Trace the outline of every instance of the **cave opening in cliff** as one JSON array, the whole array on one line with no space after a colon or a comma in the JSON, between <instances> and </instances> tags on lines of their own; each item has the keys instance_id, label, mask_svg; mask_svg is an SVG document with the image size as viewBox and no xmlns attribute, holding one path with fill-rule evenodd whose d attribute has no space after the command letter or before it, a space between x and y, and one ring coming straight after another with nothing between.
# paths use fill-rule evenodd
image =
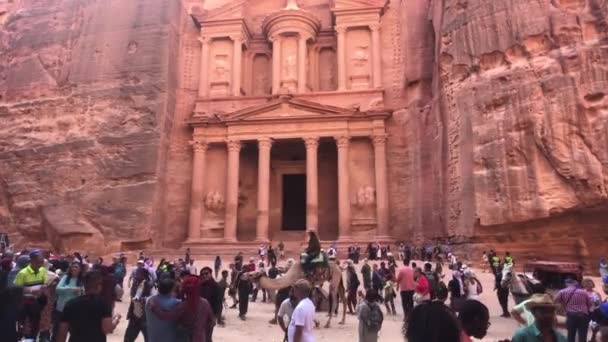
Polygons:
<instances>
[{"instance_id":1,"label":"cave opening in cliff","mask_svg":"<svg viewBox=\"0 0 608 342\"><path fill-rule=\"evenodd\" d=\"M285 174L283 178L282 209L282 229L288 231L303 231L306 227L306 174Z\"/></svg>"}]
</instances>

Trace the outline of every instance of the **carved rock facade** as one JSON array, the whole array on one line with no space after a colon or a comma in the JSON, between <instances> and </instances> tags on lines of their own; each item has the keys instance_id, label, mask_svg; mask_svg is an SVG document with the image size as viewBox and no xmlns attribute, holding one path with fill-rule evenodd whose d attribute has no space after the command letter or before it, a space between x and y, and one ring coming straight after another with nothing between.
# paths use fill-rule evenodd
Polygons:
<instances>
[{"instance_id":1,"label":"carved rock facade","mask_svg":"<svg viewBox=\"0 0 608 342\"><path fill-rule=\"evenodd\" d=\"M51 0L44 2L0 1L0 135L0 221L16 241L28 241L70 250L56 241L74 241L83 250L101 235L105 251L148 246L180 247L191 234L223 239L227 228L241 241L276 237L281 199L269 191L266 224L264 192L258 192L267 174L270 183L276 176L311 172L305 161L316 149L318 181L318 207L305 206L310 218L325 239L337 239L346 224L353 236L377 236L380 224L388 226L388 236L419 240L440 236L458 236L480 248L507 248L524 257L597 257L606 236L608 217L608 90L607 5L605 0L548 1L418 0L251 1L135 0L116 3ZM315 120L312 114L333 111L334 116L393 112L367 135L346 139L345 133L366 131L364 126L318 126L335 133L322 138L301 130ZM291 123L286 115L281 130L238 131L239 120L275 121L287 113L303 120ZM235 184L228 184L230 170L225 167L200 168L206 175L196 178L196 165L226 166L231 162L239 161ZM348 192L340 193L339 168L349 167ZM296 139L275 134L281 131L302 133ZM348 152L348 163L340 167L340 153ZM226 222L226 212L236 212L233 222ZM192 228L192 217L199 217L201 223ZM336 213L350 211L348 221ZM261 139L272 139L266 151ZM555 248L538 249L538 242ZM73 231L81 223L84 234Z\"/></svg>"}]
</instances>

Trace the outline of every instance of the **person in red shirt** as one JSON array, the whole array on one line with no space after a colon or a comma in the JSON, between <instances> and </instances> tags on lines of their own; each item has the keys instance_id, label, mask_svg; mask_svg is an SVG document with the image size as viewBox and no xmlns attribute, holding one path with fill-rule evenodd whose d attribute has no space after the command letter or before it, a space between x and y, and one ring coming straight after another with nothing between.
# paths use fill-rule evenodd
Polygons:
<instances>
[{"instance_id":1,"label":"person in red shirt","mask_svg":"<svg viewBox=\"0 0 608 342\"><path fill-rule=\"evenodd\" d=\"M414 273L413 269L409 265L409 260L405 259L403 267L399 269L397 277L397 286L400 293L404 315L404 320L407 321L408 317L413 309L413 299L416 285L414 279Z\"/></svg>"},{"instance_id":2,"label":"person in red shirt","mask_svg":"<svg viewBox=\"0 0 608 342\"><path fill-rule=\"evenodd\" d=\"M416 284L414 298L415 305L417 305L430 300L430 286L428 280L420 268L416 268L415 273L414 271L414 276L416 280Z\"/></svg>"}]
</instances>

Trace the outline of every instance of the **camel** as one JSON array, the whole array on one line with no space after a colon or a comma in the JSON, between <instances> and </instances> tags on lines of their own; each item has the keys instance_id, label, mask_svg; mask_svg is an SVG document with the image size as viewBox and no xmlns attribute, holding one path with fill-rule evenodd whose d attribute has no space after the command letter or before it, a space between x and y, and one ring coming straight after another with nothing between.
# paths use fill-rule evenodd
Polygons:
<instances>
[{"instance_id":1,"label":"camel","mask_svg":"<svg viewBox=\"0 0 608 342\"><path fill-rule=\"evenodd\" d=\"M345 287L343 281L341 268L334 262L330 260L329 267L324 269L319 279L314 282L313 286L322 286L325 281L329 282L329 309L328 320L324 327L329 329L334 309L335 308L339 305L338 298L342 299L343 309L342 319L338 324L344 324L345 322L347 304ZM282 277L275 279L268 278L264 273L258 272L249 272L248 276L251 281L256 283L262 288L272 290L277 290L291 286L300 279L307 279L300 263L295 262L290 268ZM336 302L336 307L332 305Z\"/></svg>"}]
</instances>

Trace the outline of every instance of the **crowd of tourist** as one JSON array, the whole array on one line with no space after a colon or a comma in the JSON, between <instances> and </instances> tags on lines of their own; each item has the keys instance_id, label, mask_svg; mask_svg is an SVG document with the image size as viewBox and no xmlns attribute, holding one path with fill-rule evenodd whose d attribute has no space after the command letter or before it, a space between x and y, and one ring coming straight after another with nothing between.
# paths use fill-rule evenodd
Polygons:
<instances>
[{"instance_id":1,"label":"crowd of tourist","mask_svg":"<svg viewBox=\"0 0 608 342\"><path fill-rule=\"evenodd\" d=\"M39 250L2 251L0 262L0 341L61 341L86 342L106 341L106 336L114 331L122 318L114 309L116 301L128 301L127 325L124 335L124 342L133 342L140 336L147 342L169 342L173 341L212 342L215 327L226 325L225 310L228 296L242 321L247 319L249 303L261 297L262 302L274 302L275 312L270 323L279 324L283 341L315 342L315 313L320 307L320 303L312 298L314 283L302 278L284 289L272 292L262 288L248 276L252 272L262 273L273 279L283 276L295 264L293 259L285 260L284 244L276 247L261 245L256 256L244 261L244 255L239 253L225 266L220 255L215 258L212 265L202 267L199 272L188 249L184 257L173 261L162 259L157 262L142 251L134 264L129 266L126 256L119 254L109 263L100 258L93 261L79 253L59 257ZM359 342L374 342L379 340L385 315L403 315L405 339L410 342L465 342L485 337L490 323L489 311L480 296L484 290L473 269L458 260L447 246L428 244L416 249L402 244L396 245L397 259L393 256L390 246L370 243L365 250L362 265L358 267L361 250L358 245L349 246L345 253L348 258L342 263L348 311L358 319ZM591 326L591 341L608 342L608 304L599 293L594 291L595 285L591 279L567 279L564 288L554 298L542 289L535 289L526 300L508 310L509 289L503 285L503 268L514 266L514 259L507 251L501 259L493 250L482 255L482 269L495 274L495 290L505 318L512 317L522 326L511 337L512 342L556 341L585 342ZM567 338L556 327L556 315L561 310L565 311ZM608 283L608 266L603 258L600 262L600 273L605 272L602 279ZM338 263L338 248L334 243L326 253ZM399 297L401 304L400 314L396 310L395 301ZM444 261L450 271L444 271Z\"/></svg>"}]
</instances>

